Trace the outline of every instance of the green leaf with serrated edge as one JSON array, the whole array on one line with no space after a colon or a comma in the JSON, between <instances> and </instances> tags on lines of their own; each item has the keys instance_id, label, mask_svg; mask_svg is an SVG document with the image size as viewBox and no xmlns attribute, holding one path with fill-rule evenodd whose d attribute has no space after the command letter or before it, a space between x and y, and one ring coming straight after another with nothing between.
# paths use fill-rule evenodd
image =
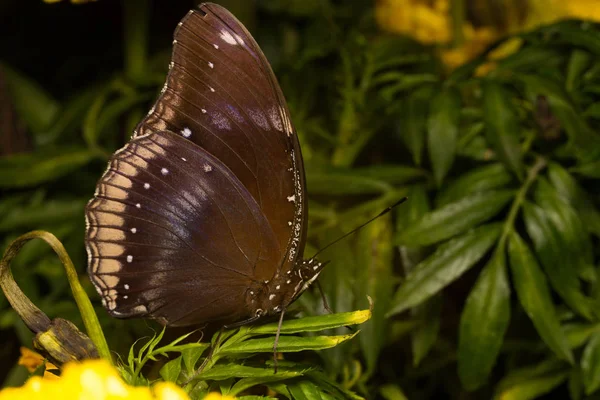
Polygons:
<instances>
[{"instance_id":1,"label":"green leaf with serrated edge","mask_svg":"<svg viewBox=\"0 0 600 400\"><path fill-rule=\"evenodd\" d=\"M293 398L299 400L322 400L321 394L321 390L312 382L307 380L301 380L301 381L291 384L288 387Z\"/></svg>"},{"instance_id":2,"label":"green leaf with serrated edge","mask_svg":"<svg viewBox=\"0 0 600 400\"><path fill-rule=\"evenodd\" d=\"M583 294L578 276L569 261L570 250L557 228L549 219L542 208L530 203L524 203L523 208L523 215L528 234L532 240L537 254L552 286L570 307L588 320L593 319L593 302Z\"/></svg>"},{"instance_id":3,"label":"green leaf with serrated edge","mask_svg":"<svg viewBox=\"0 0 600 400\"><path fill-rule=\"evenodd\" d=\"M204 347L186 348L181 351L183 362L186 371L190 372L194 370L197 363L200 358L206 349L208 349L208 345Z\"/></svg>"},{"instance_id":4,"label":"green leaf with serrated edge","mask_svg":"<svg viewBox=\"0 0 600 400\"><path fill-rule=\"evenodd\" d=\"M407 276L405 281L396 293L388 316L394 315L421 303L461 276L464 272L477 263L490 249L501 233L502 225L498 223L484 225L470 231L439 246L434 253L414 268Z\"/></svg>"},{"instance_id":5,"label":"green leaf with serrated edge","mask_svg":"<svg viewBox=\"0 0 600 400\"><path fill-rule=\"evenodd\" d=\"M440 185L452 166L456 153L457 141L460 116L461 99L457 90L453 87L441 90L432 100L431 106L427 122L427 134L429 157L432 167L434 177L437 184Z\"/></svg>"},{"instance_id":6,"label":"green leaf with serrated edge","mask_svg":"<svg viewBox=\"0 0 600 400\"><path fill-rule=\"evenodd\" d=\"M510 265L513 277L513 282L519 301L534 325L541 338L560 359L573 363L573 356L559 322L545 277L533 255L526 244L515 232L509 236L509 253Z\"/></svg>"},{"instance_id":7,"label":"green leaf with serrated edge","mask_svg":"<svg viewBox=\"0 0 600 400\"><path fill-rule=\"evenodd\" d=\"M319 331L352 325L361 324L368 320L371 316L371 310L362 310L358 311L306 317L298 319L287 320L283 322L280 332L282 334L290 334L304 332L314 332ZM276 334L278 327L278 322L244 328L241 329L247 329L247 335Z\"/></svg>"},{"instance_id":8,"label":"green leaf with serrated edge","mask_svg":"<svg viewBox=\"0 0 600 400\"><path fill-rule=\"evenodd\" d=\"M584 227L583 221L579 217L576 211L565 201L559 196L557 191L549 183L545 178L541 177L537 181L536 187L534 191L535 202L543 209L546 215L560 233L564 242L566 242L570 254L569 258L569 262L578 272L581 277L593 276L592 280L596 277L593 268L593 254L591 240Z\"/></svg>"},{"instance_id":9,"label":"green leaf with serrated edge","mask_svg":"<svg viewBox=\"0 0 600 400\"><path fill-rule=\"evenodd\" d=\"M548 176L558 195L569 203L577 212L580 216L581 220L585 221L585 227L588 231L600 236L600 211L594 205L589 196L572 175L560 165L556 163L550 163L548 167Z\"/></svg>"},{"instance_id":10,"label":"green leaf with serrated edge","mask_svg":"<svg viewBox=\"0 0 600 400\"><path fill-rule=\"evenodd\" d=\"M268 366L264 368L260 368L235 364L217 364L197 375L195 379L204 380L224 380L232 378L230 377L245 378L270 378L277 377L280 379L286 379L301 376L305 373L306 369L295 369L289 370L282 366L278 370L276 376L272 367Z\"/></svg>"},{"instance_id":11,"label":"green leaf with serrated edge","mask_svg":"<svg viewBox=\"0 0 600 400\"><path fill-rule=\"evenodd\" d=\"M372 317L360 327L362 333L359 338L360 343L367 369L362 376L369 375L375 371L380 352L386 339L388 321L385 317L395 286L393 270L393 263L394 249L391 242L392 230L390 215L389 214L379 218L363 228L359 231L355 247L357 258L357 262L361 267L355 277L354 289L358 299L362 298L364 303L367 303L367 295L372 298L373 306Z\"/></svg>"},{"instance_id":12,"label":"green leaf with serrated edge","mask_svg":"<svg viewBox=\"0 0 600 400\"><path fill-rule=\"evenodd\" d=\"M33 132L37 134L49 128L52 122L56 117L60 109L60 103L56 100L37 83L30 78L6 65L0 62L0 67L5 78L4 82L6 83L13 104L17 112Z\"/></svg>"},{"instance_id":13,"label":"green leaf with serrated edge","mask_svg":"<svg viewBox=\"0 0 600 400\"><path fill-rule=\"evenodd\" d=\"M418 366L432 348L438 337L441 319L442 299L440 295L432 297L426 302L414 308L412 316L420 321L419 325L411 332L411 343L413 355L413 366Z\"/></svg>"},{"instance_id":14,"label":"green leaf with serrated edge","mask_svg":"<svg viewBox=\"0 0 600 400\"><path fill-rule=\"evenodd\" d=\"M591 337L584 350L581 359L581 368L583 377L583 381L585 389L585 393L589 395L596 391L600 388L600 333L594 333Z\"/></svg>"},{"instance_id":15,"label":"green leaf with serrated edge","mask_svg":"<svg viewBox=\"0 0 600 400\"><path fill-rule=\"evenodd\" d=\"M500 163L491 164L475 168L462 175L457 179L449 184L438 193L436 200L437 208L462 199L468 194L493 190L503 188L511 182L513 178L504 165Z\"/></svg>"},{"instance_id":16,"label":"green leaf with serrated edge","mask_svg":"<svg viewBox=\"0 0 600 400\"><path fill-rule=\"evenodd\" d=\"M491 192L478 193L467 196L458 201L429 212L416 222L399 233L397 240L398 244L409 246L420 246L429 245L452 237L478 225L490 219L506 206L514 196L514 191L489 191Z\"/></svg>"},{"instance_id":17,"label":"green leaf with serrated edge","mask_svg":"<svg viewBox=\"0 0 600 400\"><path fill-rule=\"evenodd\" d=\"M468 297L460 319L458 354L458 373L463 386L468 390L473 390L479 388L486 382L499 354L510 319L510 286L507 275L505 253L503 248L498 248L493 256L481 273Z\"/></svg>"},{"instance_id":18,"label":"green leaf with serrated edge","mask_svg":"<svg viewBox=\"0 0 600 400\"><path fill-rule=\"evenodd\" d=\"M320 350L330 348L353 338L359 331L349 335L327 336L297 337L293 336L280 336L277 348L277 352L295 352L307 350ZM221 347L220 354L227 355L231 355L241 353L273 352L274 338L270 337L271 338L252 339L226 346Z\"/></svg>"},{"instance_id":19,"label":"green leaf with serrated edge","mask_svg":"<svg viewBox=\"0 0 600 400\"><path fill-rule=\"evenodd\" d=\"M394 384L384 384L379 389L379 394L386 400L408 400L408 399L402 390L398 385Z\"/></svg>"},{"instance_id":20,"label":"green leaf with serrated edge","mask_svg":"<svg viewBox=\"0 0 600 400\"><path fill-rule=\"evenodd\" d=\"M176 382L181 372L181 365L182 357L181 356L169 361L160 369L159 373L163 380L172 382Z\"/></svg>"},{"instance_id":21,"label":"green leaf with serrated edge","mask_svg":"<svg viewBox=\"0 0 600 400\"><path fill-rule=\"evenodd\" d=\"M492 147L501 161L521 179L524 173L521 150L519 146L519 133L521 129L517 115L511 102L513 97L498 83L491 81L485 81L483 85L483 104L485 128L485 134L488 142Z\"/></svg>"},{"instance_id":22,"label":"green leaf with serrated edge","mask_svg":"<svg viewBox=\"0 0 600 400\"><path fill-rule=\"evenodd\" d=\"M95 153L87 149L71 148L64 148L59 151L49 152L47 151L34 153L13 155L0 157L0 188L24 188L39 185L47 182L56 180L71 172L76 170L87 164L95 158Z\"/></svg>"}]
</instances>

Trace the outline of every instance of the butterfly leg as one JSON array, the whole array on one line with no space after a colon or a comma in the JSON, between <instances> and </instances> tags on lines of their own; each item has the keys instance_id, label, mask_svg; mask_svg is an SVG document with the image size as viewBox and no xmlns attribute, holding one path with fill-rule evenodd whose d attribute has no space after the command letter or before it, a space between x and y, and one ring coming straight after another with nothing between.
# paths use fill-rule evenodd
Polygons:
<instances>
[{"instance_id":1,"label":"butterfly leg","mask_svg":"<svg viewBox=\"0 0 600 400\"><path fill-rule=\"evenodd\" d=\"M279 340L282 325L285 312L285 308L283 308L280 314L280 316L277 330L273 347L274 372L275 375L277 372L277 348Z\"/></svg>"}]
</instances>

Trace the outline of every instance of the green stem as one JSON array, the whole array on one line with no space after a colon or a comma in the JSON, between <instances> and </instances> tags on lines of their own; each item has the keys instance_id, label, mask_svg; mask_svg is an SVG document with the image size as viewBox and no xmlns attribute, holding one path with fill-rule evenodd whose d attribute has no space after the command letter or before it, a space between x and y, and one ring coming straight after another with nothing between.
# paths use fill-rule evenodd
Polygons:
<instances>
[{"instance_id":1,"label":"green stem","mask_svg":"<svg viewBox=\"0 0 600 400\"><path fill-rule=\"evenodd\" d=\"M540 157L536 161L534 165L529 170L526 179L514 199L507 218L504 224L502 235L497 248L499 249L503 249L506 241L513 229L516 218L521 207L525 200L528 190L535 181L541 170L546 167L547 163L546 160Z\"/></svg>"},{"instance_id":2,"label":"green stem","mask_svg":"<svg viewBox=\"0 0 600 400\"><path fill-rule=\"evenodd\" d=\"M127 0L123 2L124 28L124 47L125 73L127 77L135 82L139 82L143 81L148 63L148 40L147 40L149 28L149 0Z\"/></svg>"},{"instance_id":3,"label":"green stem","mask_svg":"<svg viewBox=\"0 0 600 400\"><path fill-rule=\"evenodd\" d=\"M44 231L32 231L21 236L11 243L2 260L2 280L5 281L4 276L10 275L9 265L11 260L28 241L38 238L47 242L52 248L58 256L65 269L72 292L80 312L88 335L96 347L100 356L108 361L112 363L112 358L100 325L92 305L88 297L80 283L78 274L67 252L61 242L51 233ZM29 306L36 315L42 312L33 305ZM16 286L17 291L11 291L19 296L24 295Z\"/></svg>"}]
</instances>

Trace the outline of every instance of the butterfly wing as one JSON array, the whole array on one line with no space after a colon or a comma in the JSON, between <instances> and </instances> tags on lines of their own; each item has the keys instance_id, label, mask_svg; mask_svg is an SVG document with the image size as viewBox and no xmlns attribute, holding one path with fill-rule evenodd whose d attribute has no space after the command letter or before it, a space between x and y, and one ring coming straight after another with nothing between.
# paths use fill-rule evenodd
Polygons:
<instances>
[{"instance_id":1,"label":"butterfly wing","mask_svg":"<svg viewBox=\"0 0 600 400\"><path fill-rule=\"evenodd\" d=\"M86 208L87 229L88 271L109 312L116 317L151 317L171 325L184 325L215 320L235 321L246 316L245 295L252 282L270 278L259 273L276 263L277 243L269 224L256 202L236 176L218 159L193 143L172 132L159 131L134 139L115 154L98 185L96 194Z\"/></svg>"},{"instance_id":2,"label":"butterfly wing","mask_svg":"<svg viewBox=\"0 0 600 400\"><path fill-rule=\"evenodd\" d=\"M166 83L158 100L148 115L137 128L135 135L140 136L160 130L169 130L179 133L223 162L241 182L258 204L276 238L278 260L275 270L269 265L263 273L273 276L282 268L289 270L303 251L307 213L304 192L304 172L298 140L291 124L285 100L268 62L256 42L240 22L223 7L213 4L202 4L198 10L190 11L178 26L174 36L172 61Z\"/></svg>"}]
</instances>

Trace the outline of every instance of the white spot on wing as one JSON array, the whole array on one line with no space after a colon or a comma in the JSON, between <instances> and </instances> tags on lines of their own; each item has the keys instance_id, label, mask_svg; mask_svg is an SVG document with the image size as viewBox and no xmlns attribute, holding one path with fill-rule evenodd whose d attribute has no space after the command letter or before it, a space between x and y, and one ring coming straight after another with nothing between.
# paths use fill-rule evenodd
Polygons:
<instances>
[{"instance_id":1,"label":"white spot on wing","mask_svg":"<svg viewBox=\"0 0 600 400\"><path fill-rule=\"evenodd\" d=\"M208 62L208 66L211 68L214 68L214 64L212 62Z\"/></svg>"},{"instance_id":2,"label":"white spot on wing","mask_svg":"<svg viewBox=\"0 0 600 400\"><path fill-rule=\"evenodd\" d=\"M169 172L167 168L162 168L161 171L162 175L167 175Z\"/></svg>"},{"instance_id":3,"label":"white spot on wing","mask_svg":"<svg viewBox=\"0 0 600 400\"><path fill-rule=\"evenodd\" d=\"M136 206L136 208L140 209L141 208L141 204L139 203L137 203Z\"/></svg>"},{"instance_id":4,"label":"white spot on wing","mask_svg":"<svg viewBox=\"0 0 600 400\"><path fill-rule=\"evenodd\" d=\"M289 202L295 202L295 195L291 195L293 196L288 196L287 199Z\"/></svg>"},{"instance_id":5,"label":"white spot on wing","mask_svg":"<svg viewBox=\"0 0 600 400\"><path fill-rule=\"evenodd\" d=\"M214 93L215 91L215 89L213 87L209 86L210 91Z\"/></svg>"},{"instance_id":6,"label":"white spot on wing","mask_svg":"<svg viewBox=\"0 0 600 400\"><path fill-rule=\"evenodd\" d=\"M204 164L203 166L203 170L206 172L211 172L212 170L212 166L208 164Z\"/></svg>"},{"instance_id":7,"label":"white spot on wing","mask_svg":"<svg viewBox=\"0 0 600 400\"><path fill-rule=\"evenodd\" d=\"M133 257L132 255L128 255L127 258L127 262L130 263L133 261Z\"/></svg>"},{"instance_id":8,"label":"white spot on wing","mask_svg":"<svg viewBox=\"0 0 600 400\"><path fill-rule=\"evenodd\" d=\"M219 49L219 46L217 44L213 44L213 45L215 49Z\"/></svg>"},{"instance_id":9,"label":"white spot on wing","mask_svg":"<svg viewBox=\"0 0 600 400\"><path fill-rule=\"evenodd\" d=\"M222 40L231 45L236 45L238 44L235 39L231 34L231 33L224 29L220 32L220 36Z\"/></svg>"},{"instance_id":10,"label":"white spot on wing","mask_svg":"<svg viewBox=\"0 0 600 400\"><path fill-rule=\"evenodd\" d=\"M269 300L273 300L276 296L275 294L271 294L270 296L269 294Z\"/></svg>"},{"instance_id":11,"label":"white spot on wing","mask_svg":"<svg viewBox=\"0 0 600 400\"><path fill-rule=\"evenodd\" d=\"M134 227L130 229L131 232L135 234L137 232L137 228Z\"/></svg>"},{"instance_id":12,"label":"white spot on wing","mask_svg":"<svg viewBox=\"0 0 600 400\"><path fill-rule=\"evenodd\" d=\"M201 111L202 113L206 113L207 112L206 109L202 108Z\"/></svg>"},{"instance_id":13,"label":"white spot on wing","mask_svg":"<svg viewBox=\"0 0 600 400\"><path fill-rule=\"evenodd\" d=\"M144 183L144 187L145 189L149 189L150 188L150 184L148 183Z\"/></svg>"},{"instance_id":14,"label":"white spot on wing","mask_svg":"<svg viewBox=\"0 0 600 400\"><path fill-rule=\"evenodd\" d=\"M130 286L128 284L124 284L124 288L125 290L129 290Z\"/></svg>"},{"instance_id":15,"label":"white spot on wing","mask_svg":"<svg viewBox=\"0 0 600 400\"><path fill-rule=\"evenodd\" d=\"M181 133L184 137L188 138L190 137L192 133L190 129L187 127L185 127L181 132Z\"/></svg>"}]
</instances>

